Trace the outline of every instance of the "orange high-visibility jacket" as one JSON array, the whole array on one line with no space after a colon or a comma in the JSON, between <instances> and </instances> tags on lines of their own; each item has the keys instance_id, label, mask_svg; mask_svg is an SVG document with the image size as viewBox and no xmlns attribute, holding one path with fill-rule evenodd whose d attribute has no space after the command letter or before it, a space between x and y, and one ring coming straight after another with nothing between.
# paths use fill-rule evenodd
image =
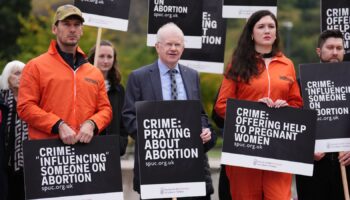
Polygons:
<instances>
[{"instance_id":1,"label":"orange high-visibility jacket","mask_svg":"<svg viewBox=\"0 0 350 200\"><path fill-rule=\"evenodd\" d=\"M59 135L51 133L52 128L60 118L69 125L74 130L78 132L82 123L89 118L94 121L99 131L103 130L111 122L112 111L107 95L103 76L99 69L88 63L84 63L75 71L67 64L59 54L56 48L56 41L52 41L47 52L29 61L23 70L20 84L17 107L17 111L20 118L27 122L29 126L29 139L57 138ZM78 51L85 56L82 50L78 46Z\"/></svg>"},{"instance_id":2,"label":"orange high-visibility jacket","mask_svg":"<svg viewBox=\"0 0 350 200\"><path fill-rule=\"evenodd\" d=\"M275 101L278 99L286 100L289 106L296 107L302 107L302 100L299 87L296 78L294 66L291 60L290 60L282 54L277 54L279 55L274 57L268 66L258 66L265 68L262 73L255 77L251 78L249 84L241 82L236 82L231 79L224 77L215 107L216 112L222 117L225 118L226 106L226 100L229 98L252 101L257 101L261 98L268 97Z\"/></svg>"}]
</instances>

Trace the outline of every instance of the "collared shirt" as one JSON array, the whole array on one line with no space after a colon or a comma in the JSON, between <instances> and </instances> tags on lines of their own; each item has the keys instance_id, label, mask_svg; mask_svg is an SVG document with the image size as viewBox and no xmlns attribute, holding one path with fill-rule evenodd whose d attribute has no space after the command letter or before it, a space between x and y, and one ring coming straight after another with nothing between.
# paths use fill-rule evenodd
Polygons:
<instances>
[{"instance_id":1,"label":"collared shirt","mask_svg":"<svg viewBox=\"0 0 350 200\"><path fill-rule=\"evenodd\" d=\"M158 66L159 68L161 81L162 91L163 100L171 100L171 83L170 78L169 69L159 58L158 61ZM186 92L182 78L180 72L178 64L174 67L177 71L176 75L175 73L176 85L177 83L178 100L187 100L187 97Z\"/></svg>"}]
</instances>

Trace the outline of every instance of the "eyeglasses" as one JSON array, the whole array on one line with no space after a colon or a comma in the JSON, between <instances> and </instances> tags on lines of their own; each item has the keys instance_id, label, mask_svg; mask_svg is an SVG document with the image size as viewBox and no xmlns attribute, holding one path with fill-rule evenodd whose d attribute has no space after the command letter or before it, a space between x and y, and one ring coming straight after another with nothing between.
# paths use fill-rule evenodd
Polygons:
<instances>
[{"instance_id":1,"label":"eyeglasses","mask_svg":"<svg viewBox=\"0 0 350 200\"><path fill-rule=\"evenodd\" d=\"M183 45L179 43L163 43L159 42L159 44L163 45L165 48L170 49L174 47L176 48L174 49L179 49L183 47Z\"/></svg>"}]
</instances>

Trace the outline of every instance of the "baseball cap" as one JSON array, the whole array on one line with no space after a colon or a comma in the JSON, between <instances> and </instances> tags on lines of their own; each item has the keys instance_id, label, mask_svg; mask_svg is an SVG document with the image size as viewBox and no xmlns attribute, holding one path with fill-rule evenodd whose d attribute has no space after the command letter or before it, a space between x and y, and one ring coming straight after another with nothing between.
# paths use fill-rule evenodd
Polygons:
<instances>
[{"instance_id":1,"label":"baseball cap","mask_svg":"<svg viewBox=\"0 0 350 200\"><path fill-rule=\"evenodd\" d=\"M80 18L81 22L84 22L84 18L82 17L82 13L79 8L76 7L72 5L68 4L64 5L63 5L57 8L56 12L54 17L53 24L55 24L59 21L66 19L67 17L75 15L76 16Z\"/></svg>"}]
</instances>

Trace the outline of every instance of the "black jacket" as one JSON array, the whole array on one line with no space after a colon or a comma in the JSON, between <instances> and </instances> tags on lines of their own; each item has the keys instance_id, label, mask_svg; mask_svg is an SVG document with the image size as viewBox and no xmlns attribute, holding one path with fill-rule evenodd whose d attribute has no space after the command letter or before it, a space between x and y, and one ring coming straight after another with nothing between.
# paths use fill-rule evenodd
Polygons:
<instances>
[{"instance_id":1,"label":"black jacket","mask_svg":"<svg viewBox=\"0 0 350 200\"><path fill-rule=\"evenodd\" d=\"M7 178L6 173L7 165L5 153L5 129L7 117L8 109L6 105L5 106L4 101L1 95L0 96L0 106L1 114L0 133L0 199L5 199L5 198L7 191Z\"/></svg>"},{"instance_id":2,"label":"black jacket","mask_svg":"<svg viewBox=\"0 0 350 200\"><path fill-rule=\"evenodd\" d=\"M125 92L124 88L121 84L117 84L119 85L112 86L108 92L108 95L110 103L112 107L112 109L113 117L111 122L107 128L103 131L102 130L101 135L119 135L120 147L120 155L124 155L125 153L128 142L128 134L125 129L122 121L121 116L122 109L124 102Z\"/></svg>"}]
</instances>

